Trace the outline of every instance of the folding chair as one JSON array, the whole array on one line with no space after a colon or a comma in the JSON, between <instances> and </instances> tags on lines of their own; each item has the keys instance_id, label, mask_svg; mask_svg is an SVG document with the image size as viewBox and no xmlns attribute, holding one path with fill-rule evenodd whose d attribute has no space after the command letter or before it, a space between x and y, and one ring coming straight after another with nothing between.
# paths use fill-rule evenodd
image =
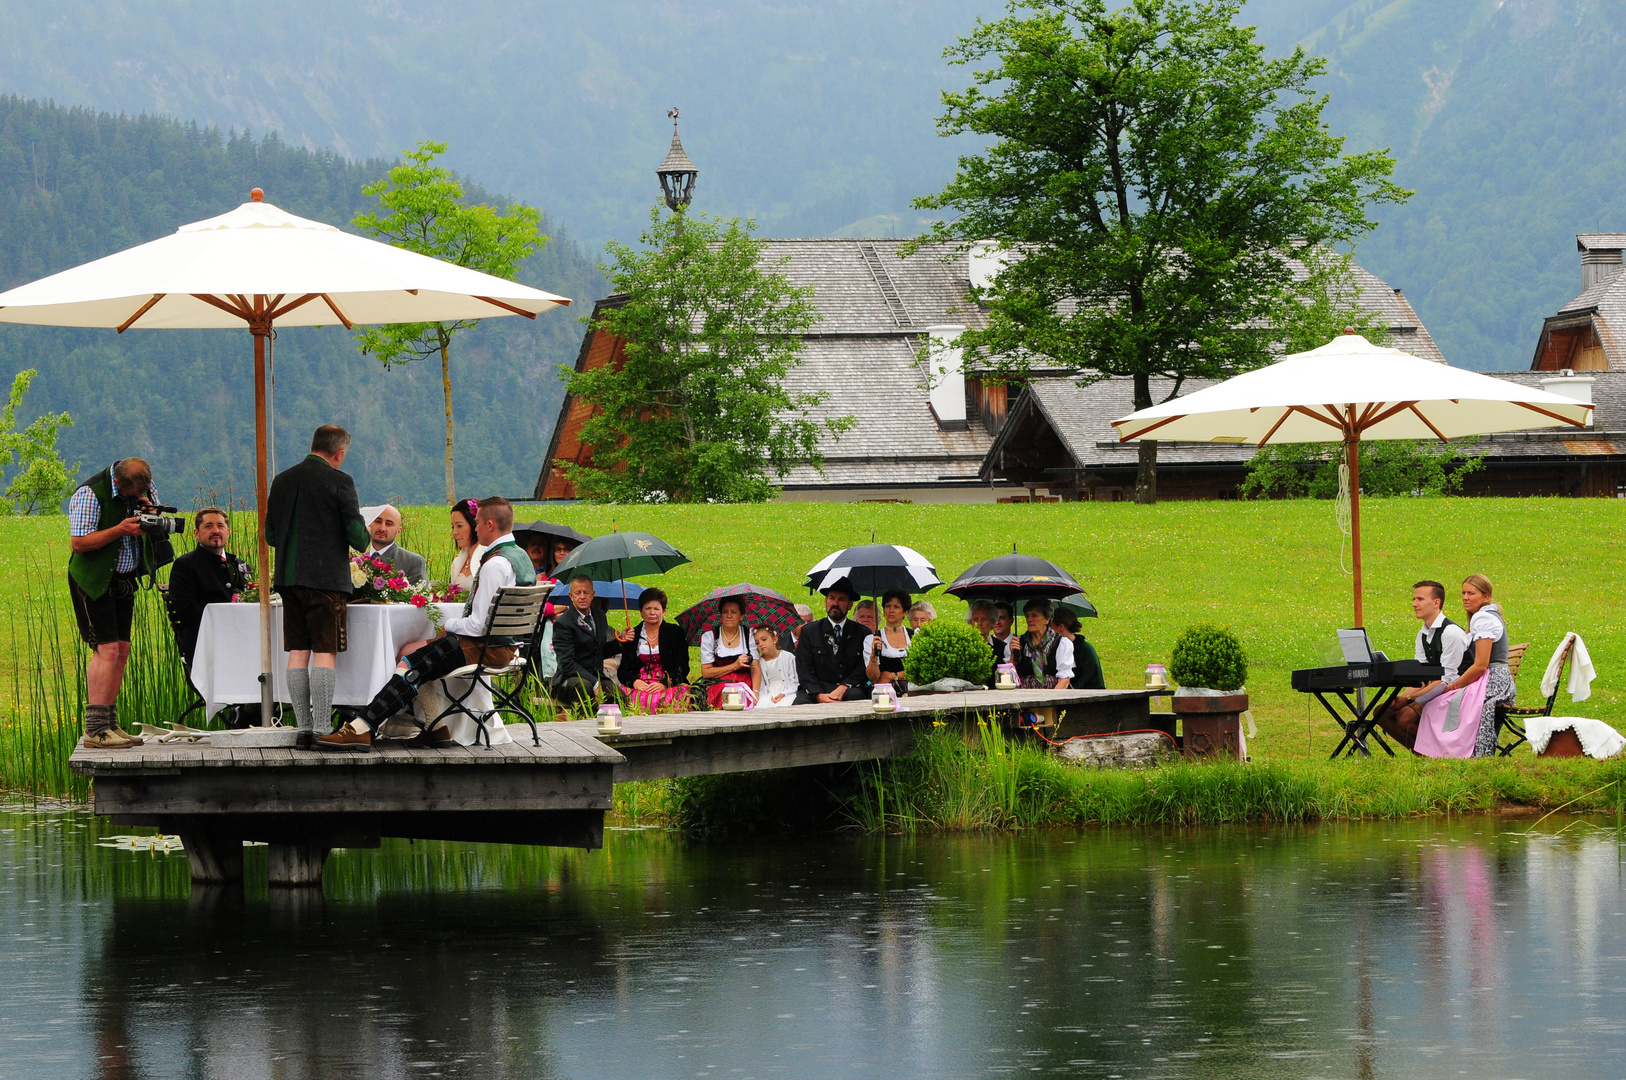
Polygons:
<instances>
[{"instance_id":1,"label":"folding chair","mask_svg":"<svg viewBox=\"0 0 1626 1080\"><path fill-rule=\"evenodd\" d=\"M469 685L461 694L450 698L450 704L427 725L429 730L456 712L468 717L476 724L475 746L483 733L488 749L492 744L485 722L488 715L506 712L522 717L531 727L534 745L541 745L536 721L524 702L527 665L530 652L541 636L537 631L552 586L512 586L499 590L492 603L476 662L459 668L447 674L443 679L468 679ZM465 703L480 685L486 686L494 699L490 713L472 711ZM499 645L492 645L493 638L514 644L515 654L506 663L491 665L486 662L488 653ZM508 676L518 676L512 689L503 689L493 680Z\"/></svg>"},{"instance_id":2,"label":"folding chair","mask_svg":"<svg viewBox=\"0 0 1626 1080\"><path fill-rule=\"evenodd\" d=\"M1564 670L1570 661L1574 640L1566 634L1566 640L1559 663L1558 676L1554 691L1541 707L1522 707L1515 705L1498 705L1496 709L1497 736L1498 740L1497 753L1502 756L1509 756L1517 746L1528 741L1522 721L1513 718L1543 717L1552 715L1558 693L1564 682ZM1516 680L1524 653L1529 648L1529 642L1509 647L1508 660L1510 672ZM1504 732L1512 733L1512 740L1504 744L1501 740Z\"/></svg>"},{"instance_id":3,"label":"folding chair","mask_svg":"<svg viewBox=\"0 0 1626 1080\"><path fill-rule=\"evenodd\" d=\"M175 607L167 584L157 585L183 668L185 686L190 702L173 722L181 725L191 713L206 708L207 703L193 684L191 676L191 664L180 650L181 629L179 613Z\"/></svg>"}]
</instances>

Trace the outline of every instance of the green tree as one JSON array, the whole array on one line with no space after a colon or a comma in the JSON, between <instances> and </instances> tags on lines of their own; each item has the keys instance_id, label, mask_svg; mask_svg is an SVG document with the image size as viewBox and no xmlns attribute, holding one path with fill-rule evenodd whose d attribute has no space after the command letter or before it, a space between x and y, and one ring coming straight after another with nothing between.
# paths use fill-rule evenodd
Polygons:
<instances>
[{"instance_id":1,"label":"green tree","mask_svg":"<svg viewBox=\"0 0 1626 1080\"><path fill-rule=\"evenodd\" d=\"M763 241L753 236L756 222L677 213L665 216L656 205L638 249L611 241L608 275L624 302L601 313L595 328L625 341L624 365L581 372L565 370L571 397L596 409L580 436L592 453L587 465L558 462L582 496L598 501L761 502L776 495L775 481L801 463L822 464L817 442L824 432L838 433L852 427L852 417L816 421L805 415L828 395L786 391L784 379L800 362L802 335L818 321L810 287L797 287L762 262Z\"/></svg>"},{"instance_id":2,"label":"green tree","mask_svg":"<svg viewBox=\"0 0 1626 1080\"><path fill-rule=\"evenodd\" d=\"M541 218L538 209L515 202L501 212L486 205L466 205L460 178L434 161L447 150L447 143L426 141L403 153L404 163L391 169L387 178L364 187L362 193L376 198L385 213L357 213L352 225L397 247L502 278L515 279L520 264L549 240L538 231ZM448 348L455 335L478 324L478 320L463 320L378 326L365 329L357 335L363 353L376 356L387 368L399 363L420 361L438 353L440 358L445 415L445 482L447 503L455 501L453 400Z\"/></svg>"},{"instance_id":3,"label":"green tree","mask_svg":"<svg viewBox=\"0 0 1626 1080\"><path fill-rule=\"evenodd\" d=\"M73 471L66 466L56 448L58 431L74 423L68 413L43 413L19 433L15 428L16 412L37 373L34 368L17 372L12 382L7 402L0 414L0 460L18 467L0 501L0 514L61 514L63 503L75 486Z\"/></svg>"},{"instance_id":4,"label":"green tree","mask_svg":"<svg viewBox=\"0 0 1626 1080\"><path fill-rule=\"evenodd\" d=\"M1361 490L1363 496L1434 496L1458 493L1465 478L1483 467L1483 456L1466 449L1473 441L1442 444L1412 440L1378 440L1359 443ZM1303 443L1266 446L1250 462L1249 473L1238 489L1244 497L1333 498L1338 494L1345 451L1342 443Z\"/></svg>"},{"instance_id":5,"label":"green tree","mask_svg":"<svg viewBox=\"0 0 1626 1080\"><path fill-rule=\"evenodd\" d=\"M966 355L997 375L1018 381L1032 365L1065 368L1086 379L1132 376L1136 408L1151 406L1151 378L1223 377L1268 362L1277 343L1267 330L1295 288L1288 254L1296 248L1350 245L1374 226L1366 207L1410 195L1389 181L1394 161L1383 151L1346 156L1321 118L1326 99L1309 88L1325 64L1297 48L1290 56L1268 60L1251 27L1238 26L1241 0L1014 0L1005 19L982 23L944 53L956 65L977 65L969 89L944 93L941 135L973 134L990 145L984 152L960 157L954 179L939 193L915 200L917 208L952 211L931 235L968 244L991 238L1014 257L977 298L988 309L988 324L961 336ZM1156 443L1141 441L1136 501L1156 501Z\"/></svg>"}]
</instances>

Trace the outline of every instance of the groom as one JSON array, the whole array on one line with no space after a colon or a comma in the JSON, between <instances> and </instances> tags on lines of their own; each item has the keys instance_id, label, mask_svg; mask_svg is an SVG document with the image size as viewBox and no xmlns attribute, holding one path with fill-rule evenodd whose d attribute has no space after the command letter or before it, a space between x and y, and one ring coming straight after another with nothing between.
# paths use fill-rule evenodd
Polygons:
<instances>
[{"instance_id":1,"label":"groom","mask_svg":"<svg viewBox=\"0 0 1626 1080\"><path fill-rule=\"evenodd\" d=\"M369 520L370 547L366 554L389 564L411 583L418 583L427 580L427 565L424 557L400 546L397 542L404 526L400 511L390 504L364 508L363 516Z\"/></svg>"}]
</instances>

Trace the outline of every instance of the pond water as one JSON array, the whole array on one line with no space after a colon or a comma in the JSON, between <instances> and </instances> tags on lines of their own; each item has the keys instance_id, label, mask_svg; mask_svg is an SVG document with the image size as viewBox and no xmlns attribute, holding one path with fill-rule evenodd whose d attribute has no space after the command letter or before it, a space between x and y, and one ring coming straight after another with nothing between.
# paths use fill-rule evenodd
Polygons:
<instances>
[{"instance_id":1,"label":"pond water","mask_svg":"<svg viewBox=\"0 0 1626 1080\"><path fill-rule=\"evenodd\" d=\"M1619 1077L1626 1073L1626 909L1621 849L1614 835L1578 821L1566 831L1486 818L1303 828L1050 832L1011 837L829 838L700 845L657 831L611 831L599 853L390 841L380 850L335 852L320 895L266 888L264 848L251 849L245 889L190 892L184 853L121 849L117 828L80 811L17 809L0 815L0 1077L762 1077L946 1077L1030 1073L1099 1077Z\"/></svg>"}]
</instances>

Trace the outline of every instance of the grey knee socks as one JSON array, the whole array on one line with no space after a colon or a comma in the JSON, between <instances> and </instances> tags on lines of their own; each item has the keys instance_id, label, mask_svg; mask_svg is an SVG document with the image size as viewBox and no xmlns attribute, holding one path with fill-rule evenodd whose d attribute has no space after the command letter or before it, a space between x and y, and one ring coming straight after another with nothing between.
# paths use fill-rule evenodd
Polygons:
<instances>
[{"instance_id":1,"label":"grey knee socks","mask_svg":"<svg viewBox=\"0 0 1626 1080\"><path fill-rule=\"evenodd\" d=\"M336 672L334 668L312 666L308 671L310 694L311 721L318 736L332 733L332 705L336 683Z\"/></svg>"},{"instance_id":2,"label":"grey knee socks","mask_svg":"<svg viewBox=\"0 0 1626 1080\"><path fill-rule=\"evenodd\" d=\"M310 669L295 667L287 669L286 676L290 698L297 720L298 731L312 731L311 684Z\"/></svg>"},{"instance_id":3,"label":"grey knee socks","mask_svg":"<svg viewBox=\"0 0 1626 1080\"><path fill-rule=\"evenodd\" d=\"M114 726L113 710L112 706L102 705L86 705L84 711L84 729L86 735L96 735Z\"/></svg>"}]
</instances>

